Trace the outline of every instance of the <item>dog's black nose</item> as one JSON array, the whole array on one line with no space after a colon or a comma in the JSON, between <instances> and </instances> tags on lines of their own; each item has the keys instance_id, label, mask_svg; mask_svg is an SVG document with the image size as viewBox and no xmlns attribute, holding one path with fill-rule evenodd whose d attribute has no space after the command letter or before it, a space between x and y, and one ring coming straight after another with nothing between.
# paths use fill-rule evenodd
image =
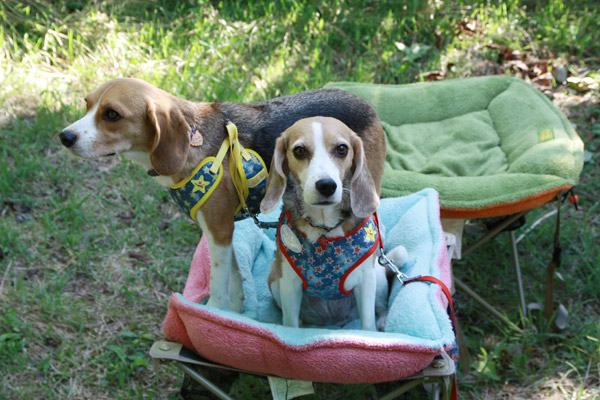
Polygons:
<instances>
[{"instance_id":1,"label":"dog's black nose","mask_svg":"<svg viewBox=\"0 0 600 400\"><path fill-rule=\"evenodd\" d=\"M337 186L337 185L334 180L328 178L326 179L322 179L317 181L315 185L317 190L320 194L324 196L329 197L335 193Z\"/></svg>"},{"instance_id":2,"label":"dog's black nose","mask_svg":"<svg viewBox=\"0 0 600 400\"><path fill-rule=\"evenodd\" d=\"M73 133L69 131L65 130L66 131L62 131L59 135L59 137L63 145L68 148L72 146L76 143L78 136Z\"/></svg>"}]
</instances>

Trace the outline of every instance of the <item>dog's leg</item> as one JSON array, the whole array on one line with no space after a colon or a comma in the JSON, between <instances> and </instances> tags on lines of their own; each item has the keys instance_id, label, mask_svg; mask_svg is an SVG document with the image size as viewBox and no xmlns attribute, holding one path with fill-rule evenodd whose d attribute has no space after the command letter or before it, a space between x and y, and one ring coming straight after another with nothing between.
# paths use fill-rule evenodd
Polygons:
<instances>
[{"instance_id":1,"label":"dog's leg","mask_svg":"<svg viewBox=\"0 0 600 400\"><path fill-rule=\"evenodd\" d=\"M280 251L276 251L276 258L271 264L271 269L268 278L268 285L273 298L277 306L280 310L282 309L281 296L281 290L280 285L282 278L282 261L283 257Z\"/></svg>"},{"instance_id":2,"label":"dog's leg","mask_svg":"<svg viewBox=\"0 0 600 400\"><path fill-rule=\"evenodd\" d=\"M282 276L279 282L280 298L283 317L283 325L297 328L299 325L299 316L302 297L302 281L301 279L292 268L286 260L282 268Z\"/></svg>"},{"instance_id":3,"label":"dog's leg","mask_svg":"<svg viewBox=\"0 0 600 400\"><path fill-rule=\"evenodd\" d=\"M279 279L274 281L269 284L269 288L271 292L273 299L275 302L278 308L281 309L282 307L281 298L281 294L280 285L281 279Z\"/></svg>"},{"instance_id":4,"label":"dog's leg","mask_svg":"<svg viewBox=\"0 0 600 400\"><path fill-rule=\"evenodd\" d=\"M386 311L388 307L388 298L389 286L386 274L386 269L377 262L376 262L374 267L374 271L376 282L375 310L375 311L378 316L381 313Z\"/></svg>"},{"instance_id":5,"label":"dog's leg","mask_svg":"<svg viewBox=\"0 0 600 400\"><path fill-rule=\"evenodd\" d=\"M389 286L385 268L376 261L374 268L375 268L376 284L376 288L375 307L377 330L384 331L387 318L389 294Z\"/></svg>"},{"instance_id":6,"label":"dog's leg","mask_svg":"<svg viewBox=\"0 0 600 400\"><path fill-rule=\"evenodd\" d=\"M230 309L239 313L242 313L243 309L244 296L243 287L243 278L232 247L231 248L231 258L230 271L229 304Z\"/></svg>"},{"instance_id":7,"label":"dog's leg","mask_svg":"<svg viewBox=\"0 0 600 400\"><path fill-rule=\"evenodd\" d=\"M366 260L355 270L349 275L345 283L346 290L353 288L356 300L358 310L361 321L361 329L366 330L376 331L375 312L375 304L377 285L377 279L375 269L375 256L371 256Z\"/></svg>"},{"instance_id":8,"label":"dog's leg","mask_svg":"<svg viewBox=\"0 0 600 400\"><path fill-rule=\"evenodd\" d=\"M210 290L211 294L208 304L221 309L228 309L242 313L244 296L242 283L243 279L234 252L232 243L234 228L234 216L238 199L226 169L221 183L209 198L196 213L196 218L208 240L211 256Z\"/></svg>"},{"instance_id":9,"label":"dog's leg","mask_svg":"<svg viewBox=\"0 0 600 400\"><path fill-rule=\"evenodd\" d=\"M229 306L229 275L230 265L232 261L232 252L231 245L227 246L217 245L214 241L213 236L208 229L202 227L203 234L206 235L209 244L211 264L210 275L210 297L207 305L226 310Z\"/></svg>"},{"instance_id":10,"label":"dog's leg","mask_svg":"<svg viewBox=\"0 0 600 400\"><path fill-rule=\"evenodd\" d=\"M227 231L225 224L218 230L219 238L214 234L208 226L205 219L199 211L196 216L204 235L206 235L209 245L211 262L210 283L210 297L207 305L222 309L229 309L242 313L244 296L243 297L242 279L232 247L233 227Z\"/></svg>"}]
</instances>

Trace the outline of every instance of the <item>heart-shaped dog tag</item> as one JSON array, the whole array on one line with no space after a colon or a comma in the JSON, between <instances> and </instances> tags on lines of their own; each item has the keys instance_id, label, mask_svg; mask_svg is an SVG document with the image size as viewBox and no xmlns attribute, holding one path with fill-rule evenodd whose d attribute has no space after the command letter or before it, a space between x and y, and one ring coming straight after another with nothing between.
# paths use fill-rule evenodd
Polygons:
<instances>
[{"instance_id":1,"label":"heart-shaped dog tag","mask_svg":"<svg viewBox=\"0 0 600 400\"><path fill-rule=\"evenodd\" d=\"M302 250L302 245L297 237L288 225L282 225L280 229L280 233L282 242L288 249L299 254Z\"/></svg>"}]
</instances>

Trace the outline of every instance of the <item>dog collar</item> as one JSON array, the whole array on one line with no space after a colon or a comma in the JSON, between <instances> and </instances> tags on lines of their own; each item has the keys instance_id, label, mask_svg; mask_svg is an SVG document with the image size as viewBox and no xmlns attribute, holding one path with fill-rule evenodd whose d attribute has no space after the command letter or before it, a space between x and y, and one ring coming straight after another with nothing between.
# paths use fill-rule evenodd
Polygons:
<instances>
[{"instance_id":1,"label":"dog collar","mask_svg":"<svg viewBox=\"0 0 600 400\"><path fill-rule=\"evenodd\" d=\"M296 231L292 225L288 210L284 209L280 217L277 234L277 240L278 246L294 270L302 280L304 293L324 299L331 300L342 298L353 293L344 289L345 281L349 274L381 246L381 239L377 215L374 214L364 220L362 224L354 230L343 237L331 238L321 237L317 243L310 242L303 233Z\"/></svg>"},{"instance_id":2,"label":"dog collar","mask_svg":"<svg viewBox=\"0 0 600 400\"><path fill-rule=\"evenodd\" d=\"M267 169L261 157L255 151L243 148L237 138L237 129L233 123L227 123L228 136L224 141L216 157L210 156L201 161L190 176L169 188L169 193L182 210L194 220L197 211L206 201L218 186L223 174L222 162L226 155L230 152L229 168L233 182L240 200L240 204L235 212L236 220L243 219L253 214L259 213L260 203L266 191L267 175Z\"/></svg>"}]
</instances>

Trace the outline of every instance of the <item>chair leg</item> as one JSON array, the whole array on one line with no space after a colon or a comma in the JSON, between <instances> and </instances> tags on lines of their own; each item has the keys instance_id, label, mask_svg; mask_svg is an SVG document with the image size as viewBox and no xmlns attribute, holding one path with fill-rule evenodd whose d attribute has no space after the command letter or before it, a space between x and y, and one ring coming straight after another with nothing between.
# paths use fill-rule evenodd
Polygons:
<instances>
[{"instance_id":1,"label":"chair leg","mask_svg":"<svg viewBox=\"0 0 600 400\"><path fill-rule=\"evenodd\" d=\"M219 399L226 400L234 400L220 388L195 369L186 363L180 361L176 361L173 363L189 377L199 384L201 384L206 391L200 390L199 395L209 394L208 391L214 396ZM186 392L188 391L191 393L183 393L183 387L182 390L182 397L188 399L193 400L196 390L191 390L191 391L186 388ZM235 380L237 374L233 376ZM204 369L205 371L208 369Z\"/></svg>"},{"instance_id":2,"label":"chair leg","mask_svg":"<svg viewBox=\"0 0 600 400\"><path fill-rule=\"evenodd\" d=\"M433 400L439 400L440 398L441 392L441 388L439 383L437 383L432 385L431 396L430 398Z\"/></svg>"},{"instance_id":3,"label":"chair leg","mask_svg":"<svg viewBox=\"0 0 600 400\"><path fill-rule=\"evenodd\" d=\"M545 302L544 315L548 321L552 321L554 310L554 276L556 272L556 268L560 266L561 262L561 254L562 250L560 244L560 226L561 204L560 200L557 197L557 211L555 227L554 240L553 238L554 249L552 258L547 267L546 274Z\"/></svg>"},{"instance_id":4,"label":"chair leg","mask_svg":"<svg viewBox=\"0 0 600 400\"><path fill-rule=\"evenodd\" d=\"M414 388L419 385L423 383L423 379L413 379L401 384L402 385L386 394L380 397L379 396L379 400L392 400Z\"/></svg>"},{"instance_id":5,"label":"chair leg","mask_svg":"<svg viewBox=\"0 0 600 400\"><path fill-rule=\"evenodd\" d=\"M456 320L456 337L458 342L459 348L459 363L461 366L461 372L466 376L470 371L470 361L471 357L470 352L466 343L466 341L457 319Z\"/></svg>"},{"instance_id":6,"label":"chair leg","mask_svg":"<svg viewBox=\"0 0 600 400\"><path fill-rule=\"evenodd\" d=\"M514 231L510 231L510 239L512 248L514 264L516 272L521 309L524 320L527 318L527 311L524 292L521 272L517 247Z\"/></svg>"},{"instance_id":7,"label":"chair leg","mask_svg":"<svg viewBox=\"0 0 600 400\"><path fill-rule=\"evenodd\" d=\"M511 321L504 315L480 296L471 289L465 284L457 278L455 278L454 282L459 289L464 292L487 310L493 315L499 319L505 322L513 329L514 329L522 334L523 330Z\"/></svg>"}]
</instances>

